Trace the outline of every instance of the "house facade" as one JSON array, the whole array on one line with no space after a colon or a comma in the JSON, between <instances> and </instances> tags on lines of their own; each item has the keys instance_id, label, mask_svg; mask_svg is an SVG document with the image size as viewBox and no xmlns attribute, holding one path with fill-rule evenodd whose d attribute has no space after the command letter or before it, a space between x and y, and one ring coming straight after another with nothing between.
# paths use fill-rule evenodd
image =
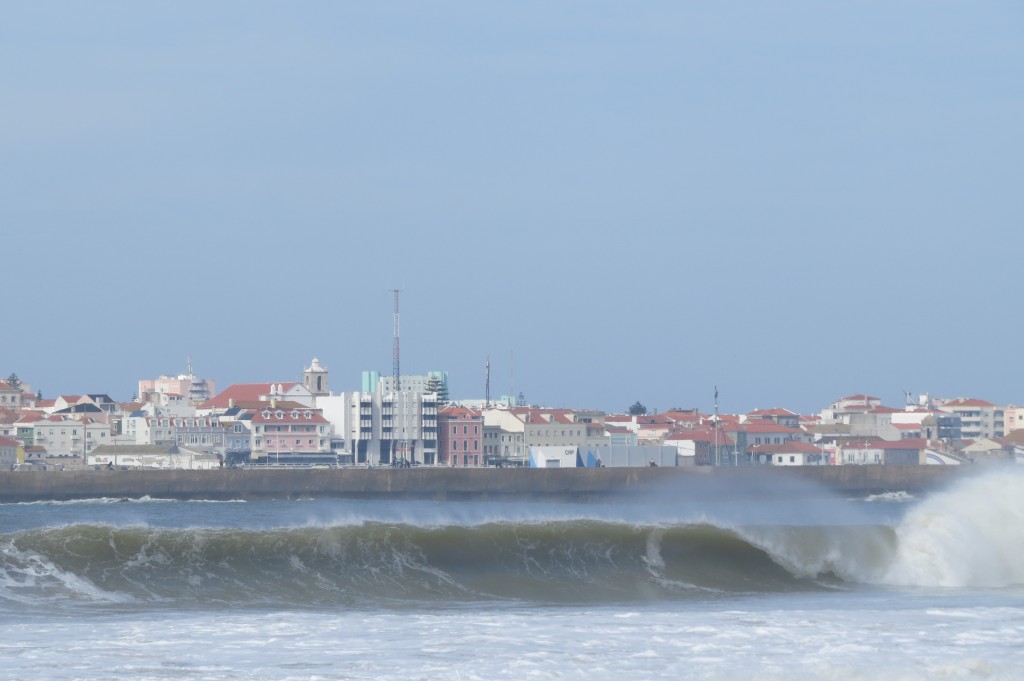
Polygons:
<instances>
[{"instance_id":1,"label":"house facade","mask_svg":"<svg viewBox=\"0 0 1024 681\"><path fill-rule=\"evenodd\" d=\"M484 418L480 411L456 405L448 405L439 409L437 414L438 434L438 464L453 466L479 466L486 462L484 446L485 438Z\"/></svg>"},{"instance_id":2,"label":"house facade","mask_svg":"<svg viewBox=\"0 0 1024 681\"><path fill-rule=\"evenodd\" d=\"M330 424L317 409L309 408L297 408L285 409L268 405L263 409L254 411L251 417L251 458L254 462L272 464L333 462L333 454L330 444L332 434Z\"/></svg>"},{"instance_id":3,"label":"house facade","mask_svg":"<svg viewBox=\"0 0 1024 681\"><path fill-rule=\"evenodd\" d=\"M984 438L997 438L1005 436L1005 412L1003 408L984 400L968 398L958 398L947 400L936 400L936 408L942 411L958 415L961 420L961 434L963 439L974 440Z\"/></svg>"},{"instance_id":4,"label":"house facade","mask_svg":"<svg viewBox=\"0 0 1024 681\"><path fill-rule=\"evenodd\" d=\"M109 424L90 417L84 417L80 420L65 416L52 415L33 422L33 445L45 448L47 457L84 457L98 446L110 444L111 436Z\"/></svg>"}]
</instances>

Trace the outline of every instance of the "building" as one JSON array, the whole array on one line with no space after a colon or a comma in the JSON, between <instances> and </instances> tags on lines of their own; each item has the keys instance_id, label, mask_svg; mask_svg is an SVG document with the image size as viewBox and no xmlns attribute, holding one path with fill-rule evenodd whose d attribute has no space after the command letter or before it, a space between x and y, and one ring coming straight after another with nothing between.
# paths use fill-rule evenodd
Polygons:
<instances>
[{"instance_id":1,"label":"building","mask_svg":"<svg viewBox=\"0 0 1024 681\"><path fill-rule=\"evenodd\" d=\"M319 358L314 357L309 367L305 368L303 375L303 384L310 393L316 397L325 396L330 395L329 380L329 371L320 364Z\"/></svg>"},{"instance_id":2,"label":"building","mask_svg":"<svg viewBox=\"0 0 1024 681\"><path fill-rule=\"evenodd\" d=\"M525 446L530 447L600 446L610 444L610 438L605 432L603 413L590 411L576 411L568 409L545 409L518 407L508 410L511 415L521 420Z\"/></svg>"},{"instance_id":3,"label":"building","mask_svg":"<svg viewBox=\"0 0 1024 681\"><path fill-rule=\"evenodd\" d=\"M197 376L193 372L191 360L188 360L188 368L187 373L174 376L162 375L156 379L145 379L138 382L137 398L141 401L149 401L149 396L155 393L169 393L178 395L186 398L189 404L194 407L210 399L210 397L216 394L214 381L210 379L204 379Z\"/></svg>"},{"instance_id":4,"label":"building","mask_svg":"<svg viewBox=\"0 0 1024 681\"><path fill-rule=\"evenodd\" d=\"M692 465L692 461L680 461L675 447L669 446L632 446L594 445L577 448L579 465L590 468L599 467L612 467L616 468L631 467L675 467L681 465Z\"/></svg>"},{"instance_id":5,"label":"building","mask_svg":"<svg viewBox=\"0 0 1024 681\"><path fill-rule=\"evenodd\" d=\"M32 441L34 445L44 447L49 458L72 457L84 457L98 446L110 444L111 436L109 423L84 415L79 419L64 416L50 415L34 422L32 426L34 431Z\"/></svg>"},{"instance_id":6,"label":"building","mask_svg":"<svg viewBox=\"0 0 1024 681\"><path fill-rule=\"evenodd\" d=\"M900 431L901 438L915 437L934 440L956 441L962 439L962 420L960 414L927 408L908 406L904 411L891 414L891 424ZM919 434L913 436L914 431Z\"/></svg>"},{"instance_id":7,"label":"building","mask_svg":"<svg viewBox=\"0 0 1024 681\"><path fill-rule=\"evenodd\" d=\"M0 381L0 409L11 409L16 410L21 408L23 404L23 397L24 391L21 383L13 384L8 381Z\"/></svg>"},{"instance_id":8,"label":"building","mask_svg":"<svg viewBox=\"0 0 1024 681\"><path fill-rule=\"evenodd\" d=\"M6 436L0 436L0 469L7 469L16 467L22 461L24 456L21 443L14 439Z\"/></svg>"},{"instance_id":9,"label":"building","mask_svg":"<svg viewBox=\"0 0 1024 681\"><path fill-rule=\"evenodd\" d=\"M741 423L724 423L721 427L721 432L725 433L736 444L733 453L738 459L738 463L750 463L754 462L753 453L757 447L764 445L779 445L788 443L792 441L806 441L811 438L806 432L799 428L794 428L778 424L771 420L751 420ZM727 453L720 450L719 462L723 464L735 464L737 460L721 455Z\"/></svg>"},{"instance_id":10,"label":"building","mask_svg":"<svg viewBox=\"0 0 1024 681\"><path fill-rule=\"evenodd\" d=\"M483 410L485 430L492 430L497 433L495 444L498 449L493 452L497 459L519 466L528 465L528 452L525 440L525 422L514 410L496 406Z\"/></svg>"},{"instance_id":11,"label":"building","mask_svg":"<svg viewBox=\"0 0 1024 681\"><path fill-rule=\"evenodd\" d=\"M254 410L251 416L251 458L255 463L286 464L336 463L331 447L332 427L317 409L296 407L288 409L268 405L262 409Z\"/></svg>"},{"instance_id":12,"label":"building","mask_svg":"<svg viewBox=\"0 0 1024 681\"><path fill-rule=\"evenodd\" d=\"M858 465L873 464L896 465L918 465L925 462L926 453L929 449L927 441L923 439L890 441L875 439L854 440L838 443L836 447L836 465Z\"/></svg>"},{"instance_id":13,"label":"building","mask_svg":"<svg viewBox=\"0 0 1024 681\"><path fill-rule=\"evenodd\" d=\"M358 392L344 393L344 444L354 463L370 465L388 465L400 463L434 465L438 464L438 406L436 394L403 389L399 393L381 392L379 383L377 392Z\"/></svg>"},{"instance_id":14,"label":"building","mask_svg":"<svg viewBox=\"0 0 1024 681\"><path fill-rule=\"evenodd\" d=\"M96 448L87 458L87 466L126 469L166 469L189 470L208 470L220 467L221 463L218 457L207 453L195 451L173 445L107 445Z\"/></svg>"},{"instance_id":15,"label":"building","mask_svg":"<svg viewBox=\"0 0 1024 681\"><path fill-rule=\"evenodd\" d=\"M787 409L779 408L772 408L770 409L758 409L748 413L745 418L746 421L770 421L774 423L792 428L800 428L800 416L794 412Z\"/></svg>"},{"instance_id":16,"label":"building","mask_svg":"<svg viewBox=\"0 0 1024 681\"><path fill-rule=\"evenodd\" d=\"M733 439L727 434L720 431L716 434L714 427L703 427L675 431L665 436L664 444L675 448L680 466L687 466L696 465L703 466L716 464L716 445L723 451L731 450L734 444Z\"/></svg>"},{"instance_id":17,"label":"building","mask_svg":"<svg viewBox=\"0 0 1024 681\"><path fill-rule=\"evenodd\" d=\"M485 436L484 418L481 411L457 405L448 405L438 409L437 417L438 439L438 461L439 465L462 466L478 466L486 463L487 453L484 448ZM492 448L489 455L493 457L499 456Z\"/></svg>"},{"instance_id":18,"label":"building","mask_svg":"<svg viewBox=\"0 0 1024 681\"><path fill-rule=\"evenodd\" d=\"M443 397L449 394L448 374L444 371L431 371L423 375L411 375L401 374L399 381L401 390L419 393L433 392L429 389L437 385L439 394ZM362 393L369 393L379 392L383 394L394 392L394 377L390 375L382 375L376 371L363 371L362 376Z\"/></svg>"},{"instance_id":19,"label":"building","mask_svg":"<svg viewBox=\"0 0 1024 681\"><path fill-rule=\"evenodd\" d=\"M821 422L826 423L843 422L842 416L852 413L865 412L877 407L882 406L881 400L877 397L864 394L854 394L839 399L821 412Z\"/></svg>"},{"instance_id":20,"label":"building","mask_svg":"<svg viewBox=\"0 0 1024 681\"><path fill-rule=\"evenodd\" d=\"M1005 412L1003 408L984 400L959 397L954 399L934 401L938 410L958 415L961 420L961 439L975 440L983 438L999 438L1005 436Z\"/></svg>"},{"instance_id":21,"label":"building","mask_svg":"<svg viewBox=\"0 0 1024 681\"><path fill-rule=\"evenodd\" d=\"M1004 409L1004 427L1005 435L1009 435L1012 431L1024 429L1024 407L1009 405Z\"/></svg>"},{"instance_id":22,"label":"building","mask_svg":"<svg viewBox=\"0 0 1024 681\"><path fill-rule=\"evenodd\" d=\"M221 413L229 409L246 404L258 405L262 406L266 403L274 404L284 401L295 402L307 407L313 408L315 400L313 393L302 383L294 382L272 382L268 383L250 383L234 384L196 407L197 414L206 415L213 413Z\"/></svg>"},{"instance_id":23,"label":"building","mask_svg":"<svg viewBox=\"0 0 1024 681\"><path fill-rule=\"evenodd\" d=\"M759 464L767 464L777 466L827 465L830 461L827 452L815 445L802 441L794 440L779 444L752 445L750 452L752 461Z\"/></svg>"}]
</instances>

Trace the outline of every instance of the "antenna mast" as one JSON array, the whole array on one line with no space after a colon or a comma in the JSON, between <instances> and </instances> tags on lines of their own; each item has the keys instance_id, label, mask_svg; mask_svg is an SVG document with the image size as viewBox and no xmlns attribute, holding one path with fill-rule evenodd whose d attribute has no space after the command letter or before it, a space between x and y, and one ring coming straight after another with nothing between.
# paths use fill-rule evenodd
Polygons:
<instances>
[{"instance_id":1,"label":"antenna mast","mask_svg":"<svg viewBox=\"0 0 1024 681\"><path fill-rule=\"evenodd\" d=\"M394 330L393 351L393 391L397 394L400 390L400 320L399 301L400 289L392 289L393 297Z\"/></svg>"},{"instance_id":2,"label":"antenna mast","mask_svg":"<svg viewBox=\"0 0 1024 681\"><path fill-rule=\"evenodd\" d=\"M489 408L490 404L490 363L489 356L488 354L485 364L485 408Z\"/></svg>"}]
</instances>

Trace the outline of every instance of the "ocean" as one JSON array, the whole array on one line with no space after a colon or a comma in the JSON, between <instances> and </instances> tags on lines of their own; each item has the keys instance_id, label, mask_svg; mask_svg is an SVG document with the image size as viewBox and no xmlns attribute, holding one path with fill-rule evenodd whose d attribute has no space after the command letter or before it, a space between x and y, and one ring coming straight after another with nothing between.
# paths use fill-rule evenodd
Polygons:
<instances>
[{"instance_id":1,"label":"ocean","mask_svg":"<svg viewBox=\"0 0 1024 681\"><path fill-rule=\"evenodd\" d=\"M757 498L727 488L698 503L667 486L640 498L609 499L600 503L369 501L326 499L302 501L188 502L143 498L0 505L0 679L134 680L495 679L837 679L1024 679L1024 474L1001 468L921 498L901 493L849 500L795 489L792 498Z\"/></svg>"}]
</instances>

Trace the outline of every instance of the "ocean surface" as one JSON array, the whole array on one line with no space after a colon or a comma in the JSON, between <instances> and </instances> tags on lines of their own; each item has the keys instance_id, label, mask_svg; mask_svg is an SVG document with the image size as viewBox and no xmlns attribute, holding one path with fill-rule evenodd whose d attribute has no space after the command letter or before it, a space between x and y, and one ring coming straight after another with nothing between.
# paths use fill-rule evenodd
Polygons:
<instances>
[{"instance_id":1,"label":"ocean surface","mask_svg":"<svg viewBox=\"0 0 1024 681\"><path fill-rule=\"evenodd\" d=\"M1002 468L919 499L902 493L854 500L793 491L793 500L753 501L739 490L721 489L712 502L691 503L670 487L652 490L648 498L594 503L361 501L182 502L143 498L0 505L0 679L94 680L220 679L632 679L1024 679L1024 474Z\"/></svg>"}]
</instances>

